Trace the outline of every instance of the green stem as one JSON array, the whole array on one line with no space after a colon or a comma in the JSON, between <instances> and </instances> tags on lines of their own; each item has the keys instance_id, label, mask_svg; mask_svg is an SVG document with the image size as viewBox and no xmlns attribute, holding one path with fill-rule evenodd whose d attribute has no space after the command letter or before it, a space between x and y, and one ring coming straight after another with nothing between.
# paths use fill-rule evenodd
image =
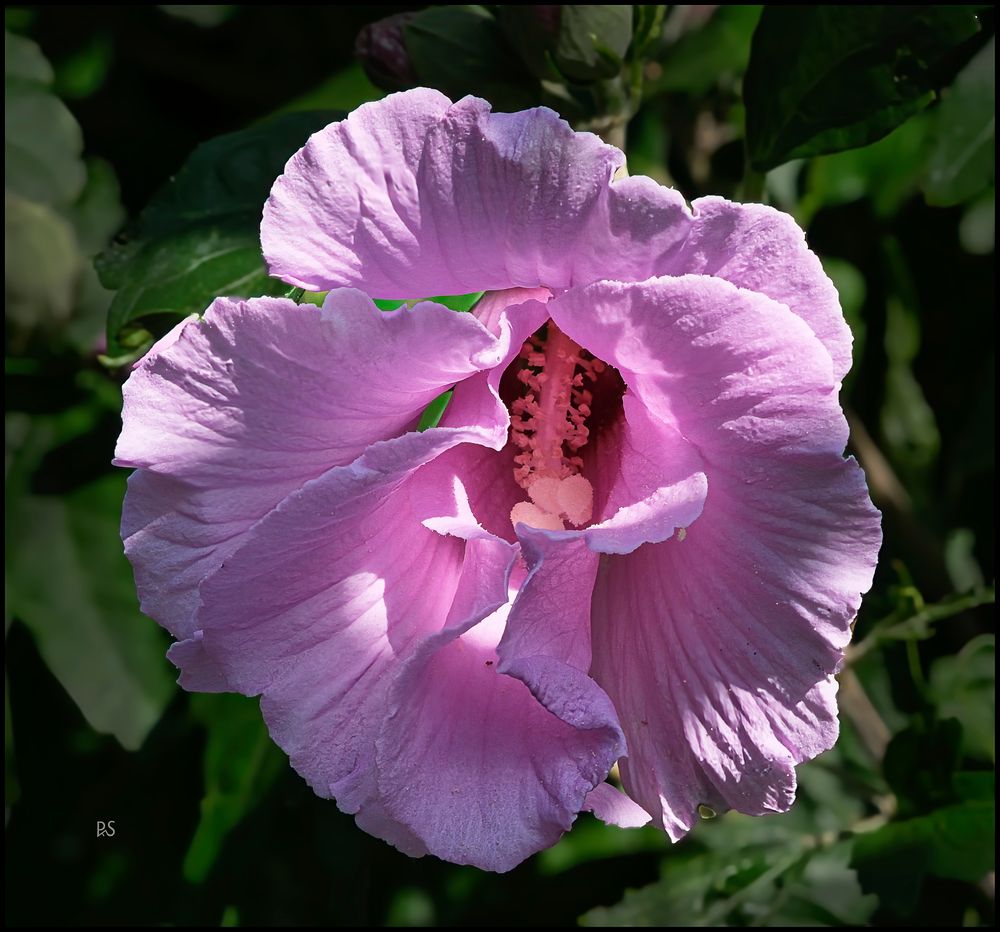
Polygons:
<instances>
[{"instance_id":1,"label":"green stem","mask_svg":"<svg viewBox=\"0 0 1000 932\"><path fill-rule=\"evenodd\" d=\"M746 163L746 167L742 181L740 192L740 199L744 202L764 202L765 186L765 175L752 168L748 159Z\"/></svg>"},{"instance_id":2,"label":"green stem","mask_svg":"<svg viewBox=\"0 0 1000 932\"><path fill-rule=\"evenodd\" d=\"M905 642L906 644L906 653L909 672L913 682L923 702L927 705L927 683L923 671L919 655L919 648L916 640L909 640Z\"/></svg>"},{"instance_id":3,"label":"green stem","mask_svg":"<svg viewBox=\"0 0 1000 932\"><path fill-rule=\"evenodd\" d=\"M626 141L626 121L615 121L599 133L600 137L607 143L616 147L624 152Z\"/></svg>"}]
</instances>

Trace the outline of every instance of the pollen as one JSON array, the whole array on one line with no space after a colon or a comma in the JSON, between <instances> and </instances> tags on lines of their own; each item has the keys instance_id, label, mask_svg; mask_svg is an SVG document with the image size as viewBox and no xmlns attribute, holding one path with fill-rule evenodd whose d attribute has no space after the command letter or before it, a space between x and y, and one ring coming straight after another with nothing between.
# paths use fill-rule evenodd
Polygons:
<instances>
[{"instance_id":1,"label":"pollen","mask_svg":"<svg viewBox=\"0 0 1000 932\"><path fill-rule=\"evenodd\" d=\"M511 512L511 521L514 526L521 523L537 528L552 530L566 530L565 525L558 515L547 512L530 502L520 502L514 506Z\"/></svg>"}]
</instances>

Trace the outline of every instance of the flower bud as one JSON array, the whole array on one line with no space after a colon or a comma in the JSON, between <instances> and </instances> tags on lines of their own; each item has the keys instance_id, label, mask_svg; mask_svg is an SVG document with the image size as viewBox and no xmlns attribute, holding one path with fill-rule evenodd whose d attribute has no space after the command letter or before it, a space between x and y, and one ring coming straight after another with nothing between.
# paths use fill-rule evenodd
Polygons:
<instances>
[{"instance_id":1,"label":"flower bud","mask_svg":"<svg viewBox=\"0 0 1000 932\"><path fill-rule=\"evenodd\" d=\"M394 91L407 89L420 83L404 41L404 27L418 14L411 12L391 16L366 25L358 34L355 45L355 54L369 78L375 85L385 90Z\"/></svg>"},{"instance_id":2,"label":"flower bud","mask_svg":"<svg viewBox=\"0 0 1000 932\"><path fill-rule=\"evenodd\" d=\"M618 74L632 37L633 9L631 5L503 5L498 8L498 14L508 39L532 74L543 79L562 77L576 83L589 83L606 79Z\"/></svg>"}]
</instances>

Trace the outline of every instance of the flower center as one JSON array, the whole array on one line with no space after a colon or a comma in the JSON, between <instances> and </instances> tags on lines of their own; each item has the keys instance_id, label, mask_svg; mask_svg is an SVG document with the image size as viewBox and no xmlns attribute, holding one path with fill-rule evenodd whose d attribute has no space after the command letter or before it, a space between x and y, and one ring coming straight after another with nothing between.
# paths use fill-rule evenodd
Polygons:
<instances>
[{"instance_id":1,"label":"flower center","mask_svg":"<svg viewBox=\"0 0 1000 932\"><path fill-rule=\"evenodd\" d=\"M581 473L583 459L577 454L587 444L590 433L586 422L591 413L593 396L587 385L594 382L606 366L602 361L594 358L549 320L546 326L524 343L518 358L517 378L523 387L523 394L511 403L511 440L519 450L515 457L514 479L526 492L530 500L518 503L511 511L512 524L524 523L534 527L556 530L565 530L565 522L578 526L587 525L593 514L593 486Z\"/></svg>"}]
</instances>

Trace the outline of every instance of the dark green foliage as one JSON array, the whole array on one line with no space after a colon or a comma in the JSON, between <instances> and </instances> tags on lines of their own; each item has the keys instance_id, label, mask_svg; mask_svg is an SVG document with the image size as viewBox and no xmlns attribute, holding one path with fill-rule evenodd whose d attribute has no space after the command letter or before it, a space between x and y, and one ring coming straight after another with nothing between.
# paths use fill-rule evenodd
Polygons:
<instances>
[{"instance_id":1,"label":"dark green foliage","mask_svg":"<svg viewBox=\"0 0 1000 932\"><path fill-rule=\"evenodd\" d=\"M933 140L925 189L929 202L940 205L959 204L977 195L994 181L995 171L995 39L991 38L988 44L969 63L946 92L938 112L932 136Z\"/></svg>"},{"instance_id":2,"label":"dark green foliage","mask_svg":"<svg viewBox=\"0 0 1000 932\"><path fill-rule=\"evenodd\" d=\"M528 76L518 79L518 59L506 40L501 25L491 11L480 5L450 5L430 8L416 15L404 28L404 40L419 84L436 88L456 100L470 93L484 96L502 110L515 110L537 105L541 97L540 87Z\"/></svg>"},{"instance_id":3,"label":"dark green foliage","mask_svg":"<svg viewBox=\"0 0 1000 932\"><path fill-rule=\"evenodd\" d=\"M198 147L177 173L128 229L100 256L96 264L103 285L116 292L107 318L108 355L113 358L148 346L150 327L163 332L179 319L202 311L218 295L251 296L284 294L289 286L268 276L260 250L259 227L263 205L272 184L290 156L304 144L308 136L339 117L333 112L304 112L276 117L259 125L215 139Z\"/></svg>"},{"instance_id":4,"label":"dark green foliage","mask_svg":"<svg viewBox=\"0 0 1000 932\"><path fill-rule=\"evenodd\" d=\"M954 48L974 36L978 28L974 6L767 6L755 34L745 84L748 156L756 170L767 170L791 159L834 152L875 142L931 102L932 92L948 81L947 58Z\"/></svg>"}]
</instances>

